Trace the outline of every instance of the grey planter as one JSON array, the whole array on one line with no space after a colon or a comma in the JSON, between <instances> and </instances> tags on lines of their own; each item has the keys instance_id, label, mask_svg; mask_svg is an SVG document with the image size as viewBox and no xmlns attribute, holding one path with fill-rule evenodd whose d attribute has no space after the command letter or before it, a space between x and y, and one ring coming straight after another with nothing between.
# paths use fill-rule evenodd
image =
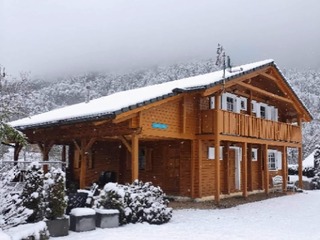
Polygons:
<instances>
[{"instance_id":1,"label":"grey planter","mask_svg":"<svg viewBox=\"0 0 320 240\"><path fill-rule=\"evenodd\" d=\"M105 228L111 228L118 227L119 225L119 211L115 209L96 209L96 227Z\"/></svg>"},{"instance_id":2,"label":"grey planter","mask_svg":"<svg viewBox=\"0 0 320 240\"><path fill-rule=\"evenodd\" d=\"M95 229L96 227L96 223L95 225L96 219L95 212L93 209L85 208L74 208L76 209L72 209L70 213L70 230L77 232L90 231Z\"/></svg>"},{"instance_id":3,"label":"grey planter","mask_svg":"<svg viewBox=\"0 0 320 240\"><path fill-rule=\"evenodd\" d=\"M47 225L50 236L55 237L66 236L68 235L69 225L69 219L67 218L61 218L63 219L48 220L46 221L46 225Z\"/></svg>"}]
</instances>

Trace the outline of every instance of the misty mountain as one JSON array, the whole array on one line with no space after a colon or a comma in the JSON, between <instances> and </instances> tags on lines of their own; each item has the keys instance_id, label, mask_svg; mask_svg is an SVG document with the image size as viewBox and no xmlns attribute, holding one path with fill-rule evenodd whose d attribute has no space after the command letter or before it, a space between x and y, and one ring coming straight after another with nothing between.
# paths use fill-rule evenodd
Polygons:
<instances>
[{"instance_id":1,"label":"misty mountain","mask_svg":"<svg viewBox=\"0 0 320 240\"><path fill-rule=\"evenodd\" d=\"M81 75L73 76L69 76L55 81L47 82L44 80L30 81L29 86L31 93L30 97L24 100L23 104L27 110L27 114L31 115L51 110L57 108L85 101L88 96L92 99L111 94L115 92L131 89L193 76L203 74L217 70L214 59L196 61L166 66L158 66L126 73L103 73L93 72ZM320 102L320 71L308 69L303 71L294 69L283 69L283 73L293 88L312 114L315 120L312 123L304 124L303 130L304 150L304 157L312 152L316 144L320 142L320 120L320 114L319 110Z\"/></svg>"}]
</instances>

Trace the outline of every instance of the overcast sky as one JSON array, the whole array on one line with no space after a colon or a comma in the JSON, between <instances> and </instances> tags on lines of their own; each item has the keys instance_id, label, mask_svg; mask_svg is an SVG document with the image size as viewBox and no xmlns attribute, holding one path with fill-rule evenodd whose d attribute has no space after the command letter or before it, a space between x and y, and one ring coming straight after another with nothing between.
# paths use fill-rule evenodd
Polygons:
<instances>
[{"instance_id":1,"label":"overcast sky","mask_svg":"<svg viewBox=\"0 0 320 240\"><path fill-rule=\"evenodd\" d=\"M21 71L29 71L35 76L55 76L80 73L88 71L109 71L130 69L189 61L199 59L215 58L217 43L222 44L235 65L273 58L280 68L297 67L320 68L320 0L270 0L266 1L246 0L73 0L0 0L0 64L6 67L7 71L15 76Z\"/></svg>"}]
</instances>

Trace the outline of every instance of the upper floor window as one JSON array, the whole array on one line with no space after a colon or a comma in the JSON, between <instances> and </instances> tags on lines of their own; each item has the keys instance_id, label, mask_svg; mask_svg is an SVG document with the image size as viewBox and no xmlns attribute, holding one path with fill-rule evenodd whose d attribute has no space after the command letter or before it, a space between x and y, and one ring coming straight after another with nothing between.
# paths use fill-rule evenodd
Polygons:
<instances>
[{"instance_id":1,"label":"upper floor window","mask_svg":"<svg viewBox=\"0 0 320 240\"><path fill-rule=\"evenodd\" d=\"M227 99L227 110L230 111L234 111L234 98L230 97L227 97L226 101Z\"/></svg>"},{"instance_id":2,"label":"upper floor window","mask_svg":"<svg viewBox=\"0 0 320 240\"><path fill-rule=\"evenodd\" d=\"M265 119L266 117L266 107L264 106L260 106L260 117Z\"/></svg>"}]
</instances>

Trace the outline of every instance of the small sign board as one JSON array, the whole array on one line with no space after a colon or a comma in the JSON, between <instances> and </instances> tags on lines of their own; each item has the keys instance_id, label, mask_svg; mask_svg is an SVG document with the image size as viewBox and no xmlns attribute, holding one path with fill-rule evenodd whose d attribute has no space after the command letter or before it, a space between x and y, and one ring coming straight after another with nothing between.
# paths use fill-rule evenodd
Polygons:
<instances>
[{"instance_id":1,"label":"small sign board","mask_svg":"<svg viewBox=\"0 0 320 240\"><path fill-rule=\"evenodd\" d=\"M161 129L167 129L168 127L168 125L163 123L161 123L153 122L152 124L152 128Z\"/></svg>"}]
</instances>

